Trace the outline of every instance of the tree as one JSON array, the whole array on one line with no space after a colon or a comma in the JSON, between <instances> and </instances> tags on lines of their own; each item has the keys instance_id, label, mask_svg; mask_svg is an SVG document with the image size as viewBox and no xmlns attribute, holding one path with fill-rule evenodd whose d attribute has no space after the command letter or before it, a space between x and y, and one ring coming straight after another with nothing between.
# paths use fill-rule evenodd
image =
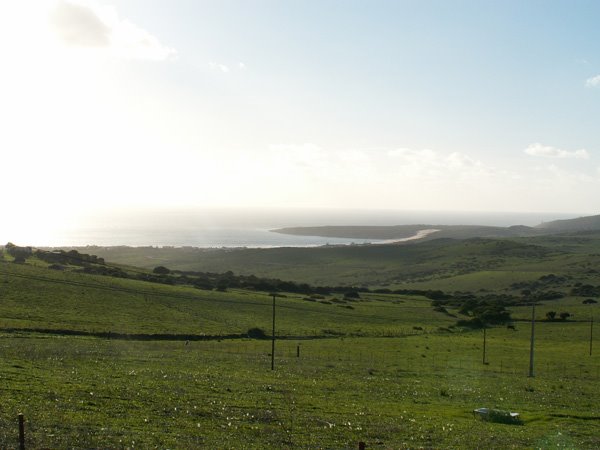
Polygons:
<instances>
[{"instance_id":1,"label":"tree","mask_svg":"<svg viewBox=\"0 0 600 450\"><path fill-rule=\"evenodd\" d=\"M170 270L167 268L163 266L158 266L153 269L153 273L161 275L166 275L170 273Z\"/></svg>"},{"instance_id":2,"label":"tree","mask_svg":"<svg viewBox=\"0 0 600 450\"><path fill-rule=\"evenodd\" d=\"M16 262L22 263L28 258L33 255L32 247L20 247L13 244L9 242L6 244L5 248L9 255L13 256Z\"/></svg>"},{"instance_id":3,"label":"tree","mask_svg":"<svg viewBox=\"0 0 600 450\"><path fill-rule=\"evenodd\" d=\"M264 339L267 337L265 332L262 328L255 327L250 329L246 332L249 338L258 339Z\"/></svg>"},{"instance_id":4,"label":"tree","mask_svg":"<svg viewBox=\"0 0 600 450\"><path fill-rule=\"evenodd\" d=\"M225 279L221 279L217 281L216 289L219 291L224 292L227 290L229 284L227 280Z\"/></svg>"},{"instance_id":5,"label":"tree","mask_svg":"<svg viewBox=\"0 0 600 450\"><path fill-rule=\"evenodd\" d=\"M556 316L556 311L548 311L546 314L546 318L551 321L555 320Z\"/></svg>"}]
</instances>

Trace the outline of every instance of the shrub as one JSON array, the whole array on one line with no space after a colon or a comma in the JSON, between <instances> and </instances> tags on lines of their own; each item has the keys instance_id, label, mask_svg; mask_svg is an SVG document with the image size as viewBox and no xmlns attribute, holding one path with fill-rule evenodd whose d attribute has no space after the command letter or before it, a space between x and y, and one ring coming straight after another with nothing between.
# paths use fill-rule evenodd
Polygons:
<instances>
[{"instance_id":1,"label":"shrub","mask_svg":"<svg viewBox=\"0 0 600 450\"><path fill-rule=\"evenodd\" d=\"M264 339L268 338L264 330L260 328L256 327L252 328L251 328L247 331L247 335L249 338L256 339Z\"/></svg>"},{"instance_id":2,"label":"shrub","mask_svg":"<svg viewBox=\"0 0 600 450\"><path fill-rule=\"evenodd\" d=\"M170 273L170 270L167 268L163 266L158 266L153 269L153 273L161 275L166 275Z\"/></svg>"},{"instance_id":3,"label":"shrub","mask_svg":"<svg viewBox=\"0 0 600 450\"><path fill-rule=\"evenodd\" d=\"M20 247L8 242L5 247L6 250L9 255L13 256L14 262L19 263L24 263L26 259L30 257L33 253L31 247Z\"/></svg>"}]
</instances>

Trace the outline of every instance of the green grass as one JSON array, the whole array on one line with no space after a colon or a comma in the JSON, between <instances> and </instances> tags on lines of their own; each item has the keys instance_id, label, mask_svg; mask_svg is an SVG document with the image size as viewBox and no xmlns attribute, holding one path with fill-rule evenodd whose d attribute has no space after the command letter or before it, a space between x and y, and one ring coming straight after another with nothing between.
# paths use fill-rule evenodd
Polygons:
<instances>
[{"instance_id":1,"label":"green grass","mask_svg":"<svg viewBox=\"0 0 600 450\"><path fill-rule=\"evenodd\" d=\"M33 259L24 265L0 262L0 448L16 448L17 413L26 414L27 448L355 448L364 440L369 448L600 448L600 416L598 386L600 379L600 352L589 356L589 315L598 305L583 305L579 296L539 304L536 309L535 378L528 378L531 307L512 307L516 330L500 327L487 330L487 364L482 363L483 331L443 331L457 319L433 311L429 300L415 296L364 294L358 302L322 304L293 294L277 299L277 335L284 338L276 342L276 371L270 371L270 340L230 339L199 341L108 339L26 331L32 329L67 330L98 332L226 335L243 333L255 325L271 332L271 298L265 293L247 291L215 292L47 269ZM564 256L551 252L546 258L514 257L515 248L502 250L505 260L515 262L515 269L488 269L449 276L433 270L447 263L497 258L495 244L475 242L464 251L479 255L459 257L462 247L442 248L439 261L433 247L418 250L417 264L431 266L431 281L418 281L423 288L439 288L451 280L463 288L503 291L514 281L536 280ZM481 406L520 412L524 423L520 426L483 422L473 417L472 410ZM565 255L564 273L600 285L596 273L587 273L589 260L581 253ZM551 322L541 321L548 310L572 312L575 320ZM392 259L395 248L381 252ZM353 248L352 264L359 263ZM532 270L519 270L518 262Z\"/></svg>"},{"instance_id":2,"label":"green grass","mask_svg":"<svg viewBox=\"0 0 600 450\"><path fill-rule=\"evenodd\" d=\"M236 290L228 292L205 291L187 287L174 287L131 280L81 274L68 271L60 272L28 265L5 264L3 268L2 299L0 310L0 328L66 329L92 332L198 334L217 335L246 333L248 329L255 327L270 329L272 304L271 297L266 293ZM395 335L404 334L416 326L434 329L451 325L455 320L431 309L429 300L417 297L364 294L355 301L345 300L341 297L327 296L324 301L307 301L303 295L288 294L277 299L277 312L280 334L294 336L325 335L329 332L366 335Z\"/></svg>"},{"instance_id":3,"label":"green grass","mask_svg":"<svg viewBox=\"0 0 600 450\"><path fill-rule=\"evenodd\" d=\"M579 236L521 238L515 239L473 239L463 240L439 239L416 244L306 248L236 249L152 248L114 247L110 248L90 247L81 251L97 254L111 261L148 268L165 265L172 269L223 272L230 270L239 274L251 274L319 285L364 285L374 287L402 288L409 287L425 288L429 286L445 290L508 290L514 281L532 281L545 274L570 275L583 282L598 280L600 275L590 272L600 266L600 238L594 234L584 234Z\"/></svg>"},{"instance_id":4,"label":"green grass","mask_svg":"<svg viewBox=\"0 0 600 450\"><path fill-rule=\"evenodd\" d=\"M433 335L392 338L333 339L301 342L301 358L295 358L296 342L277 342L276 371L270 371L269 342L252 341L195 342L191 343L116 341L89 338L19 335L0 335L2 388L1 392L0 447L15 446L17 412L23 412L27 419L28 447L69 448L151 448L356 448L358 441L366 441L369 448L435 447L452 448L545 448L558 444L571 448L597 448L599 444L597 403L598 359L564 353L546 349L548 343L540 344L537 378L527 378L526 330L511 332L492 330L489 334L489 366L480 364L481 337L479 333L445 336ZM482 422L473 417L471 410L482 405L520 412L524 421L523 427Z\"/></svg>"}]
</instances>

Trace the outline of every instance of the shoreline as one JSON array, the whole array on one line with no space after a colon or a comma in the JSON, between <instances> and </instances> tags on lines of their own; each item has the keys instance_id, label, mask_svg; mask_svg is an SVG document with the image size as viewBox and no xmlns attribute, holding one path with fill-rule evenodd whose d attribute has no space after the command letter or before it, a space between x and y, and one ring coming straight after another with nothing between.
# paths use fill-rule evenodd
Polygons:
<instances>
[{"instance_id":1,"label":"shoreline","mask_svg":"<svg viewBox=\"0 0 600 450\"><path fill-rule=\"evenodd\" d=\"M398 238L382 240L375 239L369 242L332 243L297 245L252 245L226 246L217 246L205 247L189 245L108 245L95 244L75 245L63 245L53 246L45 245L32 247L43 249L89 249L100 248L104 249L119 248L132 248L139 249L146 248L162 250L177 249L207 251L226 251L250 249L302 248L344 247L355 246L390 245L419 240L442 230L436 229L423 229L410 236L403 238ZM303 237L322 237L320 236L307 235ZM351 238L339 238L351 240ZM337 239L334 237L327 237L333 239ZM272 229L267 231L274 232ZM364 241L369 239L360 239Z\"/></svg>"},{"instance_id":2,"label":"shoreline","mask_svg":"<svg viewBox=\"0 0 600 450\"><path fill-rule=\"evenodd\" d=\"M378 245L393 244L422 239L432 234L442 230L436 229L422 229L424 230L419 230L413 235L405 238L395 239L391 239L377 242L369 244L373 245Z\"/></svg>"}]
</instances>

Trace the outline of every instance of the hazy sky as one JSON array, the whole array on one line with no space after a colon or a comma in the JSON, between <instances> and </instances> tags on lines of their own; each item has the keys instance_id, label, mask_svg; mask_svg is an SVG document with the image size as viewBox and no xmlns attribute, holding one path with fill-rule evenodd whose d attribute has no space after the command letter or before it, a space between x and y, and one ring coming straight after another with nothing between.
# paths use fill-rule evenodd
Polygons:
<instances>
[{"instance_id":1,"label":"hazy sky","mask_svg":"<svg viewBox=\"0 0 600 450\"><path fill-rule=\"evenodd\" d=\"M20 211L13 220L40 218L51 211L68 213L81 208L168 206L256 206L527 211L600 213L600 1L442 1L214 0L33 1L9 0L0 3L0 155L3 211Z\"/></svg>"}]
</instances>

